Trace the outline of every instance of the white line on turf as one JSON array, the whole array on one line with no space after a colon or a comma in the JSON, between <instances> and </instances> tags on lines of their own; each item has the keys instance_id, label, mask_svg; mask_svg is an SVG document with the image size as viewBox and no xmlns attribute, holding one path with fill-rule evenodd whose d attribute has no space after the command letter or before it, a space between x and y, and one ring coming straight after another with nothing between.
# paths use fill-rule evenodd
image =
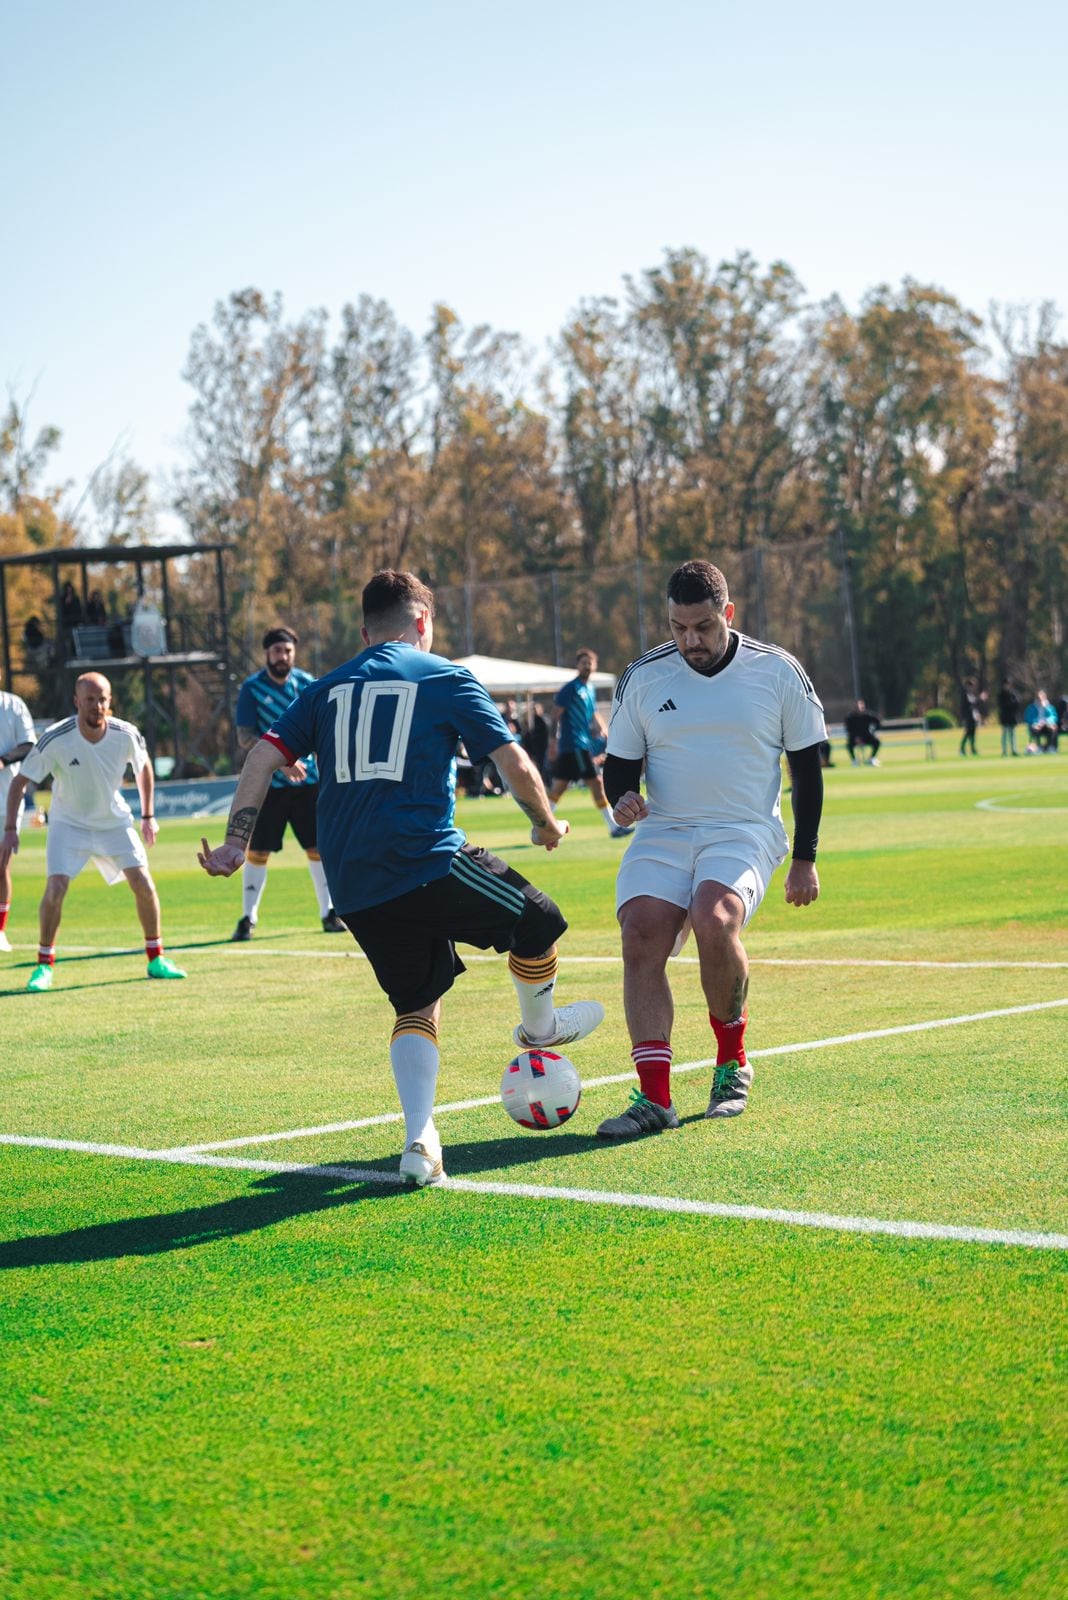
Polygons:
<instances>
[{"instance_id":1,"label":"white line on turf","mask_svg":"<svg viewBox=\"0 0 1068 1600\"><path fill-rule=\"evenodd\" d=\"M887 1219L691 1200L676 1197L464 1179L447 1179L438 1187L459 1192L539 1200L554 1200L734 1220L764 1222L847 1233L1013 1246L1031 1249L1068 1251L1068 1235L1060 1233ZM279 1174L288 1173L313 1179L327 1178L378 1186L399 1187L400 1175L344 1166L323 1166L226 1157L179 1151L150 1151L131 1147L16 1135L0 1135L0 1144L198 1167Z\"/></svg>"},{"instance_id":2,"label":"white line on turf","mask_svg":"<svg viewBox=\"0 0 1068 1600\"><path fill-rule=\"evenodd\" d=\"M1068 997L979 1013L938 1019L778 1046L747 1052L749 1059L756 1060L983 1021L1068 1006ZM222 1150L289 1141L324 1134L345 1132L404 1120L400 1112L392 1112L366 1118L176 1147L163 1153L179 1156L206 1151ZM454 1111L466 1111L496 1104L499 1096L494 1095L441 1104L434 1107L435 1116ZM584 1090L608 1085L631 1082L635 1074L631 1071L582 1080ZM692 1072L714 1066L713 1057L672 1065L673 1074Z\"/></svg>"},{"instance_id":3,"label":"white line on turf","mask_svg":"<svg viewBox=\"0 0 1068 1600\"><path fill-rule=\"evenodd\" d=\"M898 958L779 958L750 956L748 964L788 967L890 968L946 970L1068 970L1068 961L974 960L963 961ZM358 950L313 950L282 948L251 948L231 949L224 945L217 948L217 953L230 958L274 957L336 960L365 961L366 957ZM69 954L112 956L120 955L143 956L143 947L102 947L69 945L62 948ZM562 965L619 965L622 959L619 954L606 955L565 955ZM501 956L464 951L464 963L500 963ZM672 959L674 964L698 965L697 957L683 955ZM38 949L35 943L12 944L12 951ZM169 947L176 951L197 947L177 944Z\"/></svg>"}]
</instances>

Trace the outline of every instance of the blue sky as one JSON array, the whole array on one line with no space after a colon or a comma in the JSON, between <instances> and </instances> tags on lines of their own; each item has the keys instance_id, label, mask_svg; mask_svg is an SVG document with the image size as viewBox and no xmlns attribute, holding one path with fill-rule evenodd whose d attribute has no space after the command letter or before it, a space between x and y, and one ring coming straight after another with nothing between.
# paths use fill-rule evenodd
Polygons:
<instances>
[{"instance_id":1,"label":"blue sky","mask_svg":"<svg viewBox=\"0 0 1068 1600\"><path fill-rule=\"evenodd\" d=\"M660 11L624 0L530 6L414 0L400 10L336 0L151 3L0 0L0 84L8 146L0 214L0 380L23 396L35 385L31 423L59 425L65 438L54 476L83 482L119 439L142 466L159 475L179 459L189 392L180 375L193 329L229 291L249 285L282 293L289 313L381 295L417 333L440 298L464 319L519 332L540 351L581 297L620 291L623 276L658 264L665 248L692 245L715 261L747 248L760 260L786 259L815 299L836 291L854 306L868 287L908 275L943 286L982 314L990 303L1053 300L1068 313L1068 125L1063 106L1068 7L1032 0L1003 4L735 3L678 1Z\"/></svg>"}]
</instances>

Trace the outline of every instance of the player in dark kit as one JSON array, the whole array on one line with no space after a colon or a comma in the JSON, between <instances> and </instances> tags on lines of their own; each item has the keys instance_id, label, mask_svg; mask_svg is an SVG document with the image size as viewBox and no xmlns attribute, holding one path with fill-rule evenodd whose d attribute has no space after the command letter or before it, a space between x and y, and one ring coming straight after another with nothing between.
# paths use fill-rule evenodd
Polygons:
<instances>
[{"instance_id":1,"label":"player in dark kit","mask_svg":"<svg viewBox=\"0 0 1068 1600\"><path fill-rule=\"evenodd\" d=\"M345 926L335 914L317 843L318 775L314 759L298 760L274 774L247 851L243 875L243 910L231 939L240 942L252 939L267 879L270 855L282 850L287 825L291 829L306 854L324 932L345 933ZM270 628L264 635L265 666L242 683L234 716L238 741L246 754L304 689L316 681L311 674L294 665L299 636L287 626Z\"/></svg>"},{"instance_id":2,"label":"player in dark kit","mask_svg":"<svg viewBox=\"0 0 1068 1600\"><path fill-rule=\"evenodd\" d=\"M582 1039L602 1021L605 1009L591 1000L554 1008L558 939L568 926L555 903L500 859L468 843L454 821L456 748L461 740L474 763L490 757L532 825L531 840L551 851L569 829L554 817L540 777L483 687L470 672L432 653L434 596L414 575L390 570L377 574L363 591L363 653L305 690L257 744L248 758L232 806L225 843L212 851L205 842L199 860L208 874L228 876L241 866L272 773L310 749L320 764L319 845L337 909L364 951L396 1014L389 1054L407 1128L400 1176L418 1187L444 1178L440 1139L432 1115L439 1060L437 1038L441 998L464 969L454 950L456 941L507 952L521 1015L513 1036L520 1048L557 1047Z\"/></svg>"}]
</instances>

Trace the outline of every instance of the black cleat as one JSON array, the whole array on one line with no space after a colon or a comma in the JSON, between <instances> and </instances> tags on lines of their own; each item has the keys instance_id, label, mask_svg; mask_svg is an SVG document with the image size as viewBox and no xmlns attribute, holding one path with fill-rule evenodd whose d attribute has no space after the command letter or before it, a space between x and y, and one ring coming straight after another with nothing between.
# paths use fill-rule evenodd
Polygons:
<instances>
[{"instance_id":1,"label":"black cleat","mask_svg":"<svg viewBox=\"0 0 1068 1600\"><path fill-rule=\"evenodd\" d=\"M231 942L247 942L253 937L253 924L248 916L242 916L239 920L231 937Z\"/></svg>"},{"instance_id":2,"label":"black cleat","mask_svg":"<svg viewBox=\"0 0 1068 1600\"><path fill-rule=\"evenodd\" d=\"M327 933L346 933L350 931L345 923L336 913L332 906L328 911L327 915L322 918L323 931Z\"/></svg>"}]
</instances>

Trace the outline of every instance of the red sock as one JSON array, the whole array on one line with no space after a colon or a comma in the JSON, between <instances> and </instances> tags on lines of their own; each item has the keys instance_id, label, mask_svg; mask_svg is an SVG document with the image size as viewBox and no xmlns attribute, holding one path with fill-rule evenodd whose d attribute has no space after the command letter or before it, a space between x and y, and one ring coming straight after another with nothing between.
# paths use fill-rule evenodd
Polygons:
<instances>
[{"instance_id":1,"label":"red sock","mask_svg":"<svg viewBox=\"0 0 1068 1600\"><path fill-rule=\"evenodd\" d=\"M56 948L54 945L50 947L39 946L37 964L52 967L55 965L55 954Z\"/></svg>"},{"instance_id":2,"label":"red sock","mask_svg":"<svg viewBox=\"0 0 1068 1600\"><path fill-rule=\"evenodd\" d=\"M709 1013L709 1019L717 1041L717 1066L736 1059L741 1067L746 1064L746 1056L744 1044L744 1032L748 1018L745 1012L740 1019L725 1023Z\"/></svg>"},{"instance_id":3,"label":"red sock","mask_svg":"<svg viewBox=\"0 0 1068 1600\"><path fill-rule=\"evenodd\" d=\"M661 1040L649 1040L633 1045L631 1053L637 1072L642 1093L648 1100L665 1108L671 1105L670 1086L670 1071L672 1052L670 1044Z\"/></svg>"},{"instance_id":4,"label":"red sock","mask_svg":"<svg viewBox=\"0 0 1068 1600\"><path fill-rule=\"evenodd\" d=\"M0 931L4 931L6 928L10 907L10 903L0 904Z\"/></svg>"},{"instance_id":5,"label":"red sock","mask_svg":"<svg viewBox=\"0 0 1068 1600\"><path fill-rule=\"evenodd\" d=\"M163 945L161 937L160 939L146 939L145 947L147 956L150 961L163 954Z\"/></svg>"}]
</instances>

